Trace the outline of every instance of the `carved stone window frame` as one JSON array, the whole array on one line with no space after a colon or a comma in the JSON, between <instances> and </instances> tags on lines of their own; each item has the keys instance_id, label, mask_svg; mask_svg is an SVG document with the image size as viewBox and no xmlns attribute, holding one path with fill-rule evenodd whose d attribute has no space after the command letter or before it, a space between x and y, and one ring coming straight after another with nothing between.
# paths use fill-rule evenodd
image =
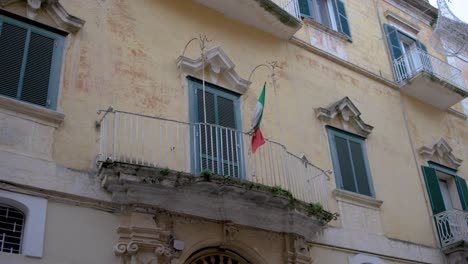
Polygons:
<instances>
[{"instance_id":1,"label":"carved stone window frame","mask_svg":"<svg viewBox=\"0 0 468 264\"><path fill-rule=\"evenodd\" d=\"M241 77L240 76L235 69L235 64L219 45L217 45L207 49L204 53L204 59L201 55L195 59L184 56L179 56L176 62L181 72L181 81L183 82L183 86L187 86L186 76L192 76L201 79L200 73L207 68L209 69L207 76L205 76L205 80L211 83L232 91L241 95L245 95L251 84L251 82ZM223 79L228 85L222 85Z\"/></svg>"},{"instance_id":2,"label":"carved stone window frame","mask_svg":"<svg viewBox=\"0 0 468 264\"><path fill-rule=\"evenodd\" d=\"M419 149L419 154L427 160L425 161L432 161L446 166L452 168L456 170L462 165L463 160L458 158L453 154L453 150L446 140L443 138L441 138L433 144L428 146L424 146Z\"/></svg>"},{"instance_id":3,"label":"carved stone window frame","mask_svg":"<svg viewBox=\"0 0 468 264\"><path fill-rule=\"evenodd\" d=\"M321 107L316 109L316 115L318 119L324 122L329 124L333 119L340 119L342 127L341 129L354 133L350 128L351 124L355 129L357 134L366 138L370 135L374 127L364 122L361 118L361 113L355 104L351 100L349 97L344 97L344 98L334 103L327 107Z\"/></svg>"}]
</instances>

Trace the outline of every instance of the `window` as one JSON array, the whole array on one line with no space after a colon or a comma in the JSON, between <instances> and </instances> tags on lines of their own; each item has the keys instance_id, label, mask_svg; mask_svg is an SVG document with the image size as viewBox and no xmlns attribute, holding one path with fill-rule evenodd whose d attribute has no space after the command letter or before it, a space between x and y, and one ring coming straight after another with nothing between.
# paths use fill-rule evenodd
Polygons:
<instances>
[{"instance_id":1,"label":"window","mask_svg":"<svg viewBox=\"0 0 468 264\"><path fill-rule=\"evenodd\" d=\"M208 170L216 174L221 175L237 177L242 177L243 174L242 163L243 148L240 116L239 95L226 90L211 84L205 82L205 96L203 96L203 90L201 82L193 78L189 78L191 90L190 103L191 121L194 125L197 132L193 138L194 146L195 161L193 165L196 174L203 170ZM206 125L204 120L205 116L206 109ZM205 100L205 109L202 105Z\"/></svg>"},{"instance_id":2,"label":"window","mask_svg":"<svg viewBox=\"0 0 468 264\"><path fill-rule=\"evenodd\" d=\"M468 211L468 188L465 180L462 178L456 175L456 171L441 165L436 164L431 162L428 167L424 165L422 168L425 179L427 189L431 203L432 210L434 215L448 210L455 209Z\"/></svg>"},{"instance_id":3,"label":"window","mask_svg":"<svg viewBox=\"0 0 468 264\"><path fill-rule=\"evenodd\" d=\"M0 96L5 96L36 105L46 107L52 109L56 108L58 90L64 38L62 35L46 30L35 25L29 24L0 14L0 59Z\"/></svg>"},{"instance_id":4,"label":"window","mask_svg":"<svg viewBox=\"0 0 468 264\"><path fill-rule=\"evenodd\" d=\"M299 6L300 12L303 17L308 17L321 24L336 31L342 32L344 34L351 40L351 34L348 20L345 7L343 0L299 0Z\"/></svg>"},{"instance_id":5,"label":"window","mask_svg":"<svg viewBox=\"0 0 468 264\"><path fill-rule=\"evenodd\" d=\"M332 157L334 171L338 188L352 192L374 197L375 196L368 163L364 138L328 126L329 141Z\"/></svg>"},{"instance_id":6,"label":"window","mask_svg":"<svg viewBox=\"0 0 468 264\"><path fill-rule=\"evenodd\" d=\"M426 46L416 39L388 24L384 24L384 27L394 66L398 80L402 80L410 78L415 72L423 69L429 72L432 72L432 67L429 58L424 54L427 54L427 50Z\"/></svg>"},{"instance_id":7,"label":"window","mask_svg":"<svg viewBox=\"0 0 468 264\"><path fill-rule=\"evenodd\" d=\"M0 252L4 252L18 254L22 251L21 250L22 237L24 226L24 220L25 218L23 212L13 207L4 204L0 204Z\"/></svg>"},{"instance_id":8,"label":"window","mask_svg":"<svg viewBox=\"0 0 468 264\"><path fill-rule=\"evenodd\" d=\"M31 257L38 258L42 257L43 252L47 207L47 200L43 198L37 197L11 192L0 190L0 253L5 252L19 254Z\"/></svg>"}]
</instances>

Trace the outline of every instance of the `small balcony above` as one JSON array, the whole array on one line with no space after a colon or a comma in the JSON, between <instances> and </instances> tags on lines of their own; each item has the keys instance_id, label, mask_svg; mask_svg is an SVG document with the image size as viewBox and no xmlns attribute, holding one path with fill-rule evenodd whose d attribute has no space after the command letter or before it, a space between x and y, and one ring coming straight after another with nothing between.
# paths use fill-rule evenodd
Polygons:
<instances>
[{"instance_id":1,"label":"small balcony above","mask_svg":"<svg viewBox=\"0 0 468 264\"><path fill-rule=\"evenodd\" d=\"M439 236L441 245L443 249L451 249L458 246L467 247L468 251L468 212L455 209L451 209L440 213L434 216L438 234Z\"/></svg>"},{"instance_id":2,"label":"small balcony above","mask_svg":"<svg viewBox=\"0 0 468 264\"><path fill-rule=\"evenodd\" d=\"M178 214L190 215L214 221L227 221L246 226L277 232L292 233L311 238L311 234L325 227L326 223L337 217L328 211L328 177L326 173L303 158L298 157L291 153L281 144L268 140L253 155L250 150L251 135L226 127L201 123L188 123L114 110L109 108L98 123L100 132L98 161L102 186L112 194L112 200L124 206L128 204L145 208L156 208Z\"/></svg>"},{"instance_id":3,"label":"small balcony above","mask_svg":"<svg viewBox=\"0 0 468 264\"><path fill-rule=\"evenodd\" d=\"M468 92L465 87L463 76L463 72L459 69L435 57L420 49L413 49L394 61L393 64L396 76L396 80L399 85L402 92L417 99L432 105L440 109L447 109L468 97Z\"/></svg>"},{"instance_id":4,"label":"small balcony above","mask_svg":"<svg viewBox=\"0 0 468 264\"><path fill-rule=\"evenodd\" d=\"M268 32L282 39L289 39L302 27L302 23L300 17L298 2L297 0L194 0L201 4L218 11L229 17L237 20L243 23L251 25L263 31Z\"/></svg>"}]
</instances>

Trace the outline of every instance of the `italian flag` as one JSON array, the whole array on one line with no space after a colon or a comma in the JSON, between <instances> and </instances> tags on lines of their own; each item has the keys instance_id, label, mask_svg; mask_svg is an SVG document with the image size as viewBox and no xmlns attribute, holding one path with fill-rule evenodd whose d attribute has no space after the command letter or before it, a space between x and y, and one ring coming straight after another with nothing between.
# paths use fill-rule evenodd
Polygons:
<instances>
[{"instance_id":1,"label":"italian flag","mask_svg":"<svg viewBox=\"0 0 468 264\"><path fill-rule=\"evenodd\" d=\"M255 153L258 148L265 143L265 141L261 132L260 128L260 124L262 119L265 100L265 95L266 81L265 83L260 96L256 104L256 105L252 118L252 127L253 132L252 141L252 153Z\"/></svg>"}]
</instances>

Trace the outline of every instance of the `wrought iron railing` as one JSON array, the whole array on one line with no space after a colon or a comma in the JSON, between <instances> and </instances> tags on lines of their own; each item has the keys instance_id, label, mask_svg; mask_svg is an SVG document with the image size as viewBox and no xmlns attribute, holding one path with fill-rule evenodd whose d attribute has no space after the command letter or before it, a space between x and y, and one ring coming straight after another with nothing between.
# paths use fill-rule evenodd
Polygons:
<instances>
[{"instance_id":1,"label":"wrought iron railing","mask_svg":"<svg viewBox=\"0 0 468 264\"><path fill-rule=\"evenodd\" d=\"M299 19L300 19L300 13L299 9L298 0L273 0L271 1L286 11L293 16Z\"/></svg>"},{"instance_id":2,"label":"wrought iron railing","mask_svg":"<svg viewBox=\"0 0 468 264\"><path fill-rule=\"evenodd\" d=\"M181 122L173 120L114 110L110 107L99 121L100 129L100 150L98 159L101 163L105 161L126 163L144 166L170 169L183 172L196 174L204 170L208 170L215 174L220 175L234 177L240 180L252 182L272 187L279 187L290 192L295 198L308 203L320 203L326 210L328 203L328 196L327 177L326 173L306 160L298 157L287 150L285 146L269 140L252 155L250 148L251 135L229 128L210 124Z\"/></svg>"},{"instance_id":3,"label":"wrought iron railing","mask_svg":"<svg viewBox=\"0 0 468 264\"><path fill-rule=\"evenodd\" d=\"M399 58L394 60L393 65L396 76L396 80L398 83L402 83L421 72L425 72L430 74L461 89L465 89L463 72L459 69L435 57L420 49L414 49L404 54Z\"/></svg>"},{"instance_id":4,"label":"wrought iron railing","mask_svg":"<svg viewBox=\"0 0 468 264\"><path fill-rule=\"evenodd\" d=\"M442 248L456 242L466 240L464 241L468 241L468 212L454 209L439 213L434 216L438 233Z\"/></svg>"}]
</instances>

